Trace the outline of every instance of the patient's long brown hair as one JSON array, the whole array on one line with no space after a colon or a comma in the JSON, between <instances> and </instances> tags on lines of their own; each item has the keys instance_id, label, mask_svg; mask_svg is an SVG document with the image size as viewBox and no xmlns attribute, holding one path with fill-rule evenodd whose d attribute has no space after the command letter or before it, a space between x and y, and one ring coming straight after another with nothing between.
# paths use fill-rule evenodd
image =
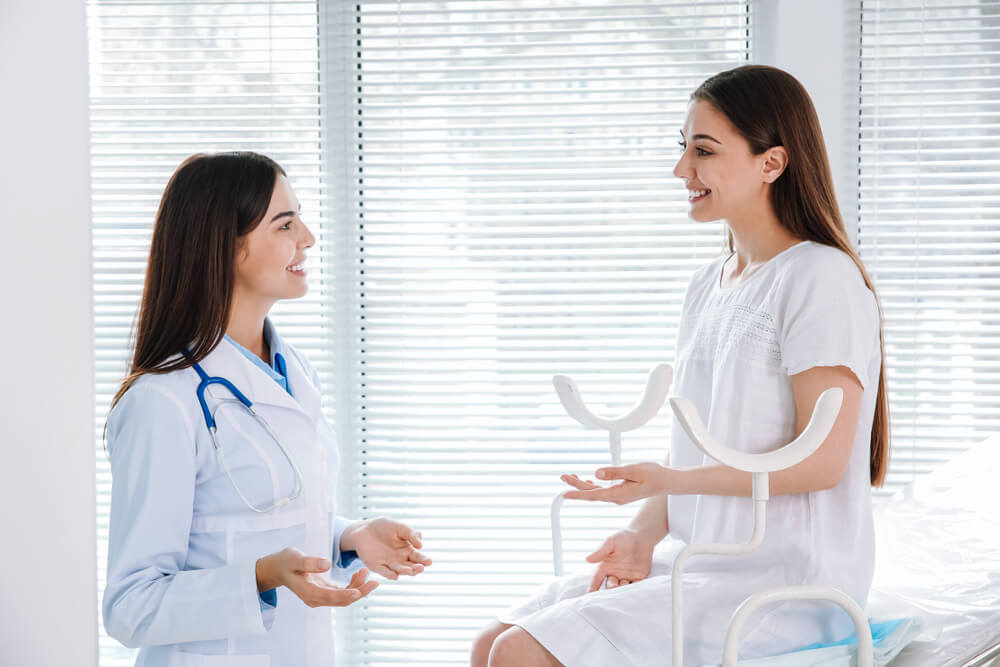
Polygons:
<instances>
[{"instance_id":1,"label":"patient's long brown hair","mask_svg":"<svg viewBox=\"0 0 1000 667\"><path fill-rule=\"evenodd\" d=\"M134 349L128 372L112 402L113 408L137 378L148 373L164 373L192 366L210 353L222 340L231 310L238 240L256 227L266 214L278 175L285 171L269 157L249 152L192 155L172 175L163 193L155 221L142 299L134 332ZM178 356L187 347L191 357Z\"/></svg>"},{"instance_id":2,"label":"patient's long brown hair","mask_svg":"<svg viewBox=\"0 0 1000 667\"><path fill-rule=\"evenodd\" d=\"M852 258L879 304L875 288L858 254L851 245L835 197L831 172L818 118L810 97L800 82L787 72L769 66L747 65L723 72L708 79L692 93L692 99L705 101L724 114L749 144L753 154L758 155L775 146L783 146L789 155L786 169L770 188L770 202L781 224L797 237L837 248ZM890 446L889 415L886 385L884 340L881 307L879 303L881 361L875 410L871 436L870 479L873 486L882 486L887 472ZM732 251L732 237L730 233L729 246Z\"/></svg>"}]
</instances>

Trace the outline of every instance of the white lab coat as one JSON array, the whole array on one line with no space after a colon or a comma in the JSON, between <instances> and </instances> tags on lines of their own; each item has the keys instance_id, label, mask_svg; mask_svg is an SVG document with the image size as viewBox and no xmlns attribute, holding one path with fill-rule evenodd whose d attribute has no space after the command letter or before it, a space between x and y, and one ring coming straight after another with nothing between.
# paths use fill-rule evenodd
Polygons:
<instances>
[{"instance_id":1,"label":"white lab coat","mask_svg":"<svg viewBox=\"0 0 1000 667\"><path fill-rule=\"evenodd\" d=\"M141 647L137 667L329 667L333 662L331 609L310 609L285 588L278 588L276 608L262 601L256 587L255 564L258 558L292 545L307 554L332 558L331 577L341 582L361 563L340 570L339 536L349 521L335 518L331 480L336 478L337 452L331 431L321 413L317 376L302 356L285 344L290 395L230 342L224 339L200 364L208 375L226 378L251 400L295 459L304 478L302 494L286 506L261 515L246 507L228 478L211 441L197 397L198 375L191 368L160 375L144 375L128 390L110 415L107 435L113 475L107 584L102 608L107 633L129 647ZM240 406L226 406L217 413L218 436L231 472L243 493L257 506L268 506L274 498L290 495L295 475L279 448ZM210 408L232 395L220 385L212 384L205 393Z\"/></svg>"}]
</instances>

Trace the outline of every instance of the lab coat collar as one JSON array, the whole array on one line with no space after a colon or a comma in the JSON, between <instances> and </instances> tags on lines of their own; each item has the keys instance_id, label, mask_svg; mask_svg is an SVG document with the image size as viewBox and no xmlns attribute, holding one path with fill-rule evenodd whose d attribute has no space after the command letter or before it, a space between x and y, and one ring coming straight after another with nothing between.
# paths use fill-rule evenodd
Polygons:
<instances>
[{"instance_id":1,"label":"lab coat collar","mask_svg":"<svg viewBox=\"0 0 1000 667\"><path fill-rule=\"evenodd\" d=\"M282 341L269 317L264 319L263 334L265 342L269 346L270 362L271 368L278 369L277 357L280 355L282 358L286 358L287 354Z\"/></svg>"},{"instance_id":2,"label":"lab coat collar","mask_svg":"<svg viewBox=\"0 0 1000 667\"><path fill-rule=\"evenodd\" d=\"M315 419L319 416L321 398L309 375L302 366L297 356L279 342L276 348L283 350L291 395L261 369L243 355L232 342L224 339L200 364L208 375L226 378L249 398L251 402L277 406L299 411ZM233 398L225 388L217 384L208 386L207 393L217 399ZM278 340L277 335L272 328L273 340Z\"/></svg>"}]
</instances>

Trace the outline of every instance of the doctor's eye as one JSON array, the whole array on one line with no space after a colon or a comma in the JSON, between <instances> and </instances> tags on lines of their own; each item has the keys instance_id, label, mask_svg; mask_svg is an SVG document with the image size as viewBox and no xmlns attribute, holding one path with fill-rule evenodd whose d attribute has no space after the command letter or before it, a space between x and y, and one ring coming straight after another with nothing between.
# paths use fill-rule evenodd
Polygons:
<instances>
[{"instance_id":1,"label":"doctor's eye","mask_svg":"<svg viewBox=\"0 0 1000 667\"><path fill-rule=\"evenodd\" d=\"M279 227L279 230L283 230L286 231L290 229L290 225L291 225L293 221L289 219L289 221L285 223Z\"/></svg>"}]
</instances>

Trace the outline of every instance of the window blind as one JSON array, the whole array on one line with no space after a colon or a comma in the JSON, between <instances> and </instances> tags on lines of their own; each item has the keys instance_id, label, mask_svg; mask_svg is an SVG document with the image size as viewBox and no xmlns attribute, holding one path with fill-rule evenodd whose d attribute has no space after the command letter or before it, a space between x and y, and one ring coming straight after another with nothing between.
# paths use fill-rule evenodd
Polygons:
<instances>
[{"instance_id":1,"label":"window blind","mask_svg":"<svg viewBox=\"0 0 1000 667\"><path fill-rule=\"evenodd\" d=\"M679 309L690 273L722 251L721 225L696 225L686 218L686 192L671 173L689 93L707 76L748 61L751 17L747 2L446 0L357 3L354 28L352 197L356 207L353 247L356 290L350 326L357 348L349 412L353 430L350 501L357 517L393 515L421 529L435 564L417 579L389 583L338 618L340 655L347 665L466 664L474 632L505 607L522 599L551 574L548 509L562 471L587 474L608 461L607 435L581 429L560 407L550 380L555 372L573 375L595 411L612 416L636 402L651 367L672 360ZM566 509L566 559L571 570L635 509L576 505ZM661 460L668 444L668 408L649 425L624 437L625 460Z\"/></svg>"},{"instance_id":2,"label":"window blind","mask_svg":"<svg viewBox=\"0 0 1000 667\"><path fill-rule=\"evenodd\" d=\"M995 0L865 0L861 5L859 164L859 243L862 256L879 290L884 309L893 452L887 489L894 489L996 431L1000 423L1000 266L996 258L1000 242L1000 69L1000 3Z\"/></svg>"},{"instance_id":3,"label":"window blind","mask_svg":"<svg viewBox=\"0 0 1000 667\"><path fill-rule=\"evenodd\" d=\"M309 256L310 293L303 299L279 304L272 313L282 336L307 353L327 387L333 385L333 311L328 292L335 273L328 259L331 226L324 207L326 182L321 128L322 112L318 71L318 17L316 1L90 0L87 5L90 50L91 94L94 307L95 311L96 395L95 451L98 465L99 591L104 589L111 479L101 437L109 404L126 369L129 335L141 294L150 236L159 198L172 172L185 157L197 152L252 150L271 155L285 168L301 202L304 217L318 239ZM102 626L99 644L101 665L131 665L135 654L104 635Z\"/></svg>"}]
</instances>

